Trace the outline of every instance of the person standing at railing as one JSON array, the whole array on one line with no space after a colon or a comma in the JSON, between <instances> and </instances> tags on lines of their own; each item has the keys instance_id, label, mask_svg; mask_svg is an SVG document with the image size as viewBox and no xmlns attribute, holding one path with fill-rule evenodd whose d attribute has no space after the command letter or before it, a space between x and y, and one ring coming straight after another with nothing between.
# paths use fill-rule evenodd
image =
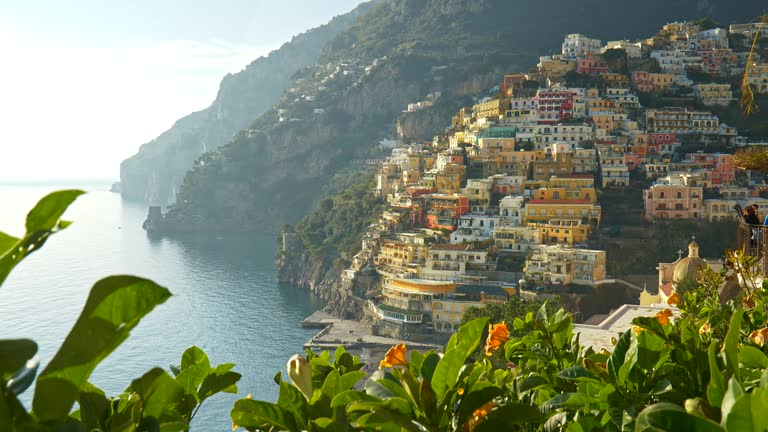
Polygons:
<instances>
[{"instance_id":1,"label":"person standing at railing","mask_svg":"<svg viewBox=\"0 0 768 432\"><path fill-rule=\"evenodd\" d=\"M745 208L743 214L745 223L752 225L762 225L757 210L757 205L754 204ZM752 234L750 241L750 244L753 248L756 244L757 236L757 228L751 228Z\"/></svg>"}]
</instances>

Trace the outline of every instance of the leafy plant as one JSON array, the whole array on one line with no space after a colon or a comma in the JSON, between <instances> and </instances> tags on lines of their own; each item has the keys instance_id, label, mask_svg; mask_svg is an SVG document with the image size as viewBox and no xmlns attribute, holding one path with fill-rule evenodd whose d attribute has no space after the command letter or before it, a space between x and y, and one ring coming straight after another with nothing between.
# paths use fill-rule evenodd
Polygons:
<instances>
[{"instance_id":1,"label":"leafy plant","mask_svg":"<svg viewBox=\"0 0 768 432\"><path fill-rule=\"evenodd\" d=\"M765 278L757 269L756 259L739 252L727 252L727 269L720 273L705 270L688 290L669 297L670 307L653 316L636 318L632 328L612 339L613 349L596 351L581 344L579 335L574 333L572 316L562 310L551 312L546 305L513 318L511 323L490 324L487 316L466 322L444 347L444 354L409 352L403 343L392 348L381 363L380 369L358 386L349 381L339 388L328 351L319 355L308 353L310 359L324 358L291 369L292 386L278 379L282 392L277 404L246 400L238 401L232 413L234 422L251 430L303 430L316 431L367 430L404 431L723 431L764 430L768 427L768 357L765 344L768 339L768 297L758 282ZM727 301L720 300L717 288L732 275L733 271L746 287L740 295ZM330 397L331 410L322 411L315 408L321 397ZM312 390L304 393L296 389L309 387L301 376L312 377ZM292 399L284 396L289 390L298 396Z\"/></svg>"},{"instance_id":2,"label":"leafy plant","mask_svg":"<svg viewBox=\"0 0 768 432\"><path fill-rule=\"evenodd\" d=\"M18 401L18 396L34 383L40 361L36 358L37 344L29 339L0 340L0 431L188 431L189 424L204 401L219 392L235 392L240 375L232 371L233 363L212 367L205 353L197 347L189 348L182 357L180 367L173 367L174 377L161 368L154 368L131 382L126 391L117 397L107 398L103 392L88 381L95 368L126 339L143 317L172 295L167 289L149 280L133 276L110 276L96 283L91 290L82 312L52 360L37 377L31 412ZM72 223L60 219L68 207L83 191L67 190L52 193L41 200L27 215L25 235L19 239L0 232L0 285L15 266L32 253L40 249L51 236L68 227ZM72 411L77 402L79 409Z\"/></svg>"}]
</instances>

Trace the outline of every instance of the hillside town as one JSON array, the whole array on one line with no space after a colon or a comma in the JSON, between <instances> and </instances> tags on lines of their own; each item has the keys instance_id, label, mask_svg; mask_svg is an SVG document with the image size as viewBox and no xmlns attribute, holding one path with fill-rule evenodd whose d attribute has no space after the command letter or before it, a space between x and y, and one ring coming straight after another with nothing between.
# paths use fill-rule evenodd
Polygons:
<instances>
[{"instance_id":1,"label":"hillside town","mask_svg":"<svg viewBox=\"0 0 768 432\"><path fill-rule=\"evenodd\" d=\"M768 199L760 198L757 181L737 174L731 149L749 141L713 111L737 102L745 69L750 64L749 84L756 93L768 93L768 68L749 47L756 23L704 30L692 22L676 22L665 25L655 36L642 40L601 41L581 34L565 35L561 54L541 57L535 69L505 75L487 97L457 111L446 130L429 142L395 147L377 169L375 193L389 205L362 238L362 249L343 276L348 282L365 273L378 273L380 290L368 293L367 311L380 320L378 332L386 336L403 337L422 332L453 333L467 308L503 302L515 295L542 295L615 282L607 272L607 251L590 247L590 240L612 204L600 205L602 195L639 185L644 189L637 216L648 221L678 219L718 222L737 219L734 204L768 207ZM691 241L688 258L679 254L677 262L659 264L659 284L638 296L644 306L667 300L682 277L689 275L690 262L704 262L717 270L723 264L716 260L705 261L698 256L698 243ZM425 109L437 95L433 94L404 108L407 113Z\"/></svg>"}]
</instances>

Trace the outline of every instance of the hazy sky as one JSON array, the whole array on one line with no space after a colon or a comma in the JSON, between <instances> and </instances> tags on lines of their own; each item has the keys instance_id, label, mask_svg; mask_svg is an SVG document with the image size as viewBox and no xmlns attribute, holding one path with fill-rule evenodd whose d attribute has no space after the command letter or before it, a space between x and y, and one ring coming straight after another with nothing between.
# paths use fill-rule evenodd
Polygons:
<instances>
[{"instance_id":1,"label":"hazy sky","mask_svg":"<svg viewBox=\"0 0 768 432\"><path fill-rule=\"evenodd\" d=\"M278 47L295 35L354 8L362 0L69 0L0 0L0 181L17 181L61 179L118 179L120 160L133 155L140 146L170 127L176 119L207 106L214 99L221 78L228 72L236 72L256 58Z\"/></svg>"}]
</instances>

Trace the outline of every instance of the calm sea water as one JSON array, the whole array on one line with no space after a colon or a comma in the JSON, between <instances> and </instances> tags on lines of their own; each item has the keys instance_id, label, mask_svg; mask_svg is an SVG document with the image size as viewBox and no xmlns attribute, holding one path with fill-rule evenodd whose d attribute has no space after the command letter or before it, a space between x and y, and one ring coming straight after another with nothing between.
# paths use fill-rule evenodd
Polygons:
<instances>
[{"instance_id":1,"label":"calm sea water","mask_svg":"<svg viewBox=\"0 0 768 432\"><path fill-rule=\"evenodd\" d=\"M316 331L301 329L301 320L321 307L321 302L304 291L278 286L273 262L276 246L274 237L226 239L216 238L184 240L148 238L140 227L147 210L143 205L124 203L117 194L106 192L107 184L74 184L90 192L76 201L64 217L75 222L71 227L50 239L43 249L27 258L0 289L0 338L31 338L39 343L42 366L47 364L76 319L94 282L110 274L132 274L150 278L169 288L174 295L144 319L126 342L97 368L90 380L111 395L119 393L134 379L153 367L179 363L181 354L189 346L198 345L208 353L212 363L237 363L235 370L243 374L239 387L240 395L219 395L205 402L193 423L193 431L228 431L232 428L229 412L235 400L251 392L256 399L276 400L277 392L273 377ZM25 214L40 197L64 185L0 185L0 231L22 235ZM32 393L29 389L24 396L27 404Z\"/></svg>"}]
</instances>

